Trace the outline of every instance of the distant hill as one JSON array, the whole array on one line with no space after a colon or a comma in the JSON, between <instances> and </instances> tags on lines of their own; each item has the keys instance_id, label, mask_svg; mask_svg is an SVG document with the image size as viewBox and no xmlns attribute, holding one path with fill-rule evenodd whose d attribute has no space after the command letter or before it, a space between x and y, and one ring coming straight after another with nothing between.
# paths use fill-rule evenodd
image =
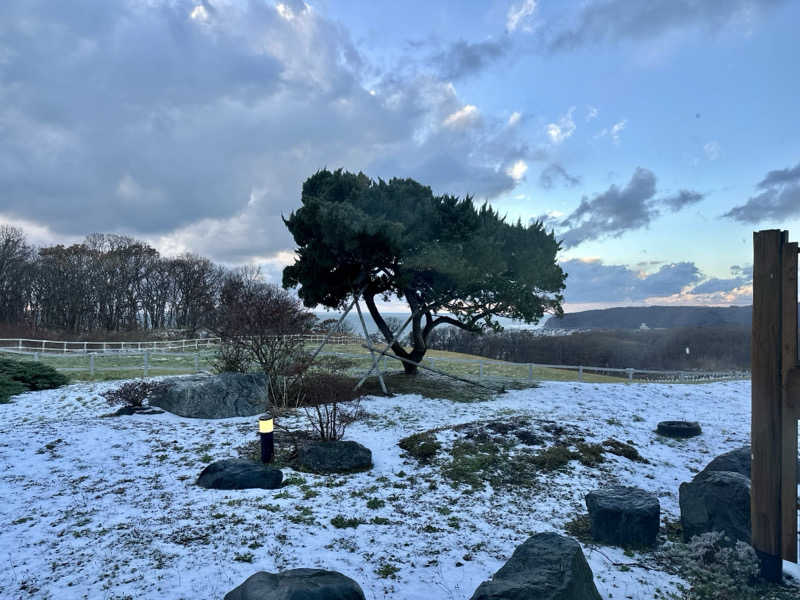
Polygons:
<instances>
[{"instance_id":1,"label":"distant hill","mask_svg":"<svg viewBox=\"0 0 800 600\"><path fill-rule=\"evenodd\" d=\"M638 329L644 322L650 329L730 325L750 326L751 322L752 306L710 307L664 306L648 306L644 307L620 307L598 310L592 310L565 314L563 318L550 318L544 326L547 329Z\"/></svg>"}]
</instances>

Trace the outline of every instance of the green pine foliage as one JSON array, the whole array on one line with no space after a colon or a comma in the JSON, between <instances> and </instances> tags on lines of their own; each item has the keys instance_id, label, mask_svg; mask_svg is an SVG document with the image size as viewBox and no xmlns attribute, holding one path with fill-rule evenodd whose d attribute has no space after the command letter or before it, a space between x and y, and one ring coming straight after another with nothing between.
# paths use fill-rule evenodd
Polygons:
<instances>
[{"instance_id":1,"label":"green pine foliage","mask_svg":"<svg viewBox=\"0 0 800 600\"><path fill-rule=\"evenodd\" d=\"M363 174L323 170L304 181L300 208L284 220L296 242L298 259L283 271L283 287L300 286L298 293L306 306L322 305L337 309L362 290L365 303L385 338L390 339L389 329L377 310L374 299L395 296L405 300L415 315L410 338L414 350L408 354L398 343L393 348L396 355L416 361L423 357L433 328L447 323L474 332L500 328L495 317L502 316L536 323L547 312L561 313L565 275L555 260L559 245L552 232L548 234L540 221L525 227L521 222L509 223L488 205L476 206L470 197L462 199L447 195L435 196L430 189L409 178L373 181Z\"/></svg>"},{"instance_id":2,"label":"green pine foliage","mask_svg":"<svg viewBox=\"0 0 800 600\"><path fill-rule=\"evenodd\" d=\"M19 361L8 359L0 359L0 378L22 385L23 391L36 391L56 388L69 383L69 378L52 367L39 362L29 361Z\"/></svg>"},{"instance_id":3,"label":"green pine foliage","mask_svg":"<svg viewBox=\"0 0 800 600\"><path fill-rule=\"evenodd\" d=\"M17 381L11 379L4 376L0 375L0 405L9 402L10 397L28 391L26 387Z\"/></svg>"}]
</instances>

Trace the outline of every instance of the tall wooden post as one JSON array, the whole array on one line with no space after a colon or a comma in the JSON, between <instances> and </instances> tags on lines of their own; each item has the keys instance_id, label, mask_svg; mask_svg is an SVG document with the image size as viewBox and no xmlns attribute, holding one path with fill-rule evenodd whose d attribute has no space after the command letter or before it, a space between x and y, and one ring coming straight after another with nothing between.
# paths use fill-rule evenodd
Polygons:
<instances>
[{"instance_id":1,"label":"tall wooden post","mask_svg":"<svg viewBox=\"0 0 800 600\"><path fill-rule=\"evenodd\" d=\"M753 303L751 360L752 386L751 444L752 450L751 485L751 512L752 542L761 562L762 576L773 581L780 581L782 573L782 559L797 561L797 505L796 501L797 437L797 390L792 382L797 380L797 243L788 243L788 232L767 230L754 233Z\"/></svg>"}]
</instances>

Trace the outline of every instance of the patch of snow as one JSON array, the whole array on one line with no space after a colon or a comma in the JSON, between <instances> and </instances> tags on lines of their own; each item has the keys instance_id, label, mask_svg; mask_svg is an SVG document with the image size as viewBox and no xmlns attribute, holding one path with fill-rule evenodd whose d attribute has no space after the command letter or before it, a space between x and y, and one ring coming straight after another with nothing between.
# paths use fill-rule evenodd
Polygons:
<instances>
[{"instance_id":1,"label":"patch of snow","mask_svg":"<svg viewBox=\"0 0 800 600\"><path fill-rule=\"evenodd\" d=\"M236 448L256 439L256 417L215 420L186 419L170 414L102 418L113 410L101 395L121 382L71 385L60 389L22 394L0 408L0 580L1 597L182 599L195 597L220 598L254 572L313 566L337 570L357 580L369 599L469 598L479 584L490 577L532 533L551 530L564 533L564 524L585 509L584 494L605 482L639 486L658 495L663 517L678 520L678 487L717 455L748 443L750 424L750 382L736 381L701 385L546 383L535 389L512 391L490 401L463 404L411 395L365 399L361 404L370 416L350 426L346 436L371 448L375 467L369 472L343 476L321 476L283 471L306 481L277 490L209 491L195 485L195 479L209 461L237 456ZM600 470L576 464L567 472L542 473L542 488L498 491L451 487L434 465L419 465L396 445L401 438L427 429L516 417L547 419L580 427L588 441L600 442L609 437L633 444L650 463L640 464L610 454ZM620 549L583 545L601 597L644 598L675 589L676 576L635 566L623 569L612 563L636 563ZM699 420L704 434L688 440L670 440L653 434L661 420ZM330 524L336 514L365 521L357 528L337 529ZM377 510L366 507L372 497L385 502ZM368 523L375 517L388 518L389 524Z\"/></svg>"}]
</instances>

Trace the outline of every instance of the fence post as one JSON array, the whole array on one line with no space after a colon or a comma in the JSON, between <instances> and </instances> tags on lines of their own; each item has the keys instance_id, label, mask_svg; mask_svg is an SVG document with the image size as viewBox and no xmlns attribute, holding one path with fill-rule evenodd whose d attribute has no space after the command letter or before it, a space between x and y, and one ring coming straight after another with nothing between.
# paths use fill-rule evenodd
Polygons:
<instances>
[{"instance_id":1,"label":"fence post","mask_svg":"<svg viewBox=\"0 0 800 600\"><path fill-rule=\"evenodd\" d=\"M531 362L528 366L528 381L531 382L533 381L533 365Z\"/></svg>"},{"instance_id":2,"label":"fence post","mask_svg":"<svg viewBox=\"0 0 800 600\"><path fill-rule=\"evenodd\" d=\"M199 370L199 362L198 355L196 352L193 357L194 367L194 371L196 374Z\"/></svg>"},{"instance_id":3,"label":"fence post","mask_svg":"<svg viewBox=\"0 0 800 600\"><path fill-rule=\"evenodd\" d=\"M581 382L583 381L583 367L581 364L578 369L578 381Z\"/></svg>"},{"instance_id":4,"label":"fence post","mask_svg":"<svg viewBox=\"0 0 800 600\"><path fill-rule=\"evenodd\" d=\"M63 342L63 354L66 355L67 351L67 341Z\"/></svg>"},{"instance_id":5,"label":"fence post","mask_svg":"<svg viewBox=\"0 0 800 600\"><path fill-rule=\"evenodd\" d=\"M22 339L19 339L18 342L18 348L20 352L22 349Z\"/></svg>"},{"instance_id":6,"label":"fence post","mask_svg":"<svg viewBox=\"0 0 800 600\"><path fill-rule=\"evenodd\" d=\"M626 371L628 375L628 380L632 382L634 373L634 369L632 368L627 368Z\"/></svg>"},{"instance_id":7,"label":"fence post","mask_svg":"<svg viewBox=\"0 0 800 600\"><path fill-rule=\"evenodd\" d=\"M93 379L95 372L95 357L93 353L89 355L89 359L90 375Z\"/></svg>"},{"instance_id":8,"label":"fence post","mask_svg":"<svg viewBox=\"0 0 800 600\"><path fill-rule=\"evenodd\" d=\"M83 345L83 353L86 354L87 352L87 342L84 342Z\"/></svg>"},{"instance_id":9,"label":"fence post","mask_svg":"<svg viewBox=\"0 0 800 600\"><path fill-rule=\"evenodd\" d=\"M106 342L103 342L103 353L106 353L107 349L107 345Z\"/></svg>"},{"instance_id":10,"label":"fence post","mask_svg":"<svg viewBox=\"0 0 800 600\"><path fill-rule=\"evenodd\" d=\"M45 352L45 347L46 341L44 340L42 340L42 343L41 352Z\"/></svg>"},{"instance_id":11,"label":"fence post","mask_svg":"<svg viewBox=\"0 0 800 600\"><path fill-rule=\"evenodd\" d=\"M144 373L144 377L147 377L149 373L149 358L150 352L149 350L145 350L144 355L144 367L143 365Z\"/></svg>"}]
</instances>

